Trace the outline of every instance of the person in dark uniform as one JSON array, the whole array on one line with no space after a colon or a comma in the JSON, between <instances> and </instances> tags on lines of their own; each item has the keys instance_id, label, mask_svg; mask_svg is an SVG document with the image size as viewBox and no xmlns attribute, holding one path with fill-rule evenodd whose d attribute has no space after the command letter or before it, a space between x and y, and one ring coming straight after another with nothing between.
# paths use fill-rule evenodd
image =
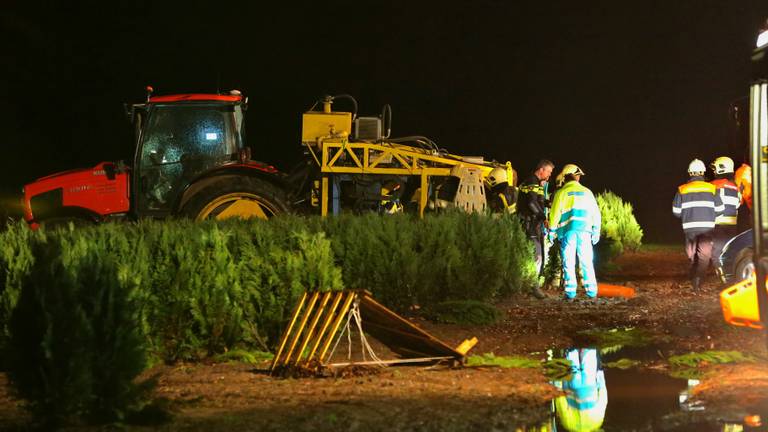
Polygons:
<instances>
[{"instance_id":1,"label":"person in dark uniform","mask_svg":"<svg viewBox=\"0 0 768 432\"><path fill-rule=\"evenodd\" d=\"M547 250L545 243L545 237L544 224L547 217L547 209L550 205L549 200L548 182L555 165L550 160L542 159L537 165L531 175L520 182L517 210L523 225L523 229L534 244L534 250L538 275L542 276L546 261ZM534 296L541 298L547 297L538 286L533 291Z\"/></svg>"}]
</instances>

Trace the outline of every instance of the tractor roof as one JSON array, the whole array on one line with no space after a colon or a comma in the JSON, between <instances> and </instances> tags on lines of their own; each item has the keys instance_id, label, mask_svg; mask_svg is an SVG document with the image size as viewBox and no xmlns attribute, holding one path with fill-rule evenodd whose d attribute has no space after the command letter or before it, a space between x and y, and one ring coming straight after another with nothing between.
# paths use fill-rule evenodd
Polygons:
<instances>
[{"instance_id":1,"label":"tractor roof","mask_svg":"<svg viewBox=\"0 0 768 432\"><path fill-rule=\"evenodd\" d=\"M232 102L238 102L243 99L243 95L230 95L208 94L196 94L181 94L175 95L153 96L149 98L149 103L162 103L173 102L196 101L209 101Z\"/></svg>"}]
</instances>

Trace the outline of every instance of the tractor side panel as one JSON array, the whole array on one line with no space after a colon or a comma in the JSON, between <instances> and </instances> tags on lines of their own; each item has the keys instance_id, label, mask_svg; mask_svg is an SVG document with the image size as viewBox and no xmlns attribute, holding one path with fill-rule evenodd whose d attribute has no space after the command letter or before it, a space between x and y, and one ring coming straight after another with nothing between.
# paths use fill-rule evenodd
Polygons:
<instances>
[{"instance_id":1,"label":"tractor side panel","mask_svg":"<svg viewBox=\"0 0 768 432\"><path fill-rule=\"evenodd\" d=\"M24 193L25 218L28 222L37 221L67 213L73 209L83 209L99 216L103 216L120 213L127 213L130 207L129 194L129 172L119 172L109 179L102 163L91 169L71 171L57 175L49 176L25 186Z\"/></svg>"}]
</instances>

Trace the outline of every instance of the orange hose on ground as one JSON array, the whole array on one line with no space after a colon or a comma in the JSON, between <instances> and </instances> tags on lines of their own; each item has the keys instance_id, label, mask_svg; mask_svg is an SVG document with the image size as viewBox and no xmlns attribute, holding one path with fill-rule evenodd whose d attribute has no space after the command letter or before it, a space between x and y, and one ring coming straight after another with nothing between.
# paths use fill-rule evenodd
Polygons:
<instances>
[{"instance_id":1,"label":"orange hose on ground","mask_svg":"<svg viewBox=\"0 0 768 432\"><path fill-rule=\"evenodd\" d=\"M598 297L616 297L633 298L635 295L635 290L630 287L615 285L604 283L598 283Z\"/></svg>"}]
</instances>

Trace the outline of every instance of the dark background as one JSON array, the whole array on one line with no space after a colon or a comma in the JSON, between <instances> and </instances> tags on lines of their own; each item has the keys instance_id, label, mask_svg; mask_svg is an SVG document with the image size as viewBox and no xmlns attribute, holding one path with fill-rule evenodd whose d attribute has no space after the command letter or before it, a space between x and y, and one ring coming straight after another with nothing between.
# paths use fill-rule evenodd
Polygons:
<instances>
[{"instance_id":1,"label":"dark background","mask_svg":"<svg viewBox=\"0 0 768 432\"><path fill-rule=\"evenodd\" d=\"M300 116L320 95L350 93L359 100L361 115L378 114L384 102L393 105L393 136L424 134L455 153L511 162L524 175L543 157L551 158L559 167L573 161L587 172L584 183L596 192L609 188L633 204L648 241L678 242L682 238L679 222L671 216L671 200L677 185L685 181L688 162L695 156L707 162L726 152L734 140L729 118L729 104L747 95L749 80L749 55L768 12L766 0L595 2L552 1L537 5L505 1L207 2L54 2L5 1L0 9L2 74L6 74L0 95L0 191L4 211L12 213L22 184L55 171L93 165L103 160L132 159L132 132L123 115L122 102L141 102L145 85L153 85L157 94L241 90L249 97L248 140L255 158L287 170L300 156ZM743 155L731 153L738 165Z\"/></svg>"}]
</instances>

